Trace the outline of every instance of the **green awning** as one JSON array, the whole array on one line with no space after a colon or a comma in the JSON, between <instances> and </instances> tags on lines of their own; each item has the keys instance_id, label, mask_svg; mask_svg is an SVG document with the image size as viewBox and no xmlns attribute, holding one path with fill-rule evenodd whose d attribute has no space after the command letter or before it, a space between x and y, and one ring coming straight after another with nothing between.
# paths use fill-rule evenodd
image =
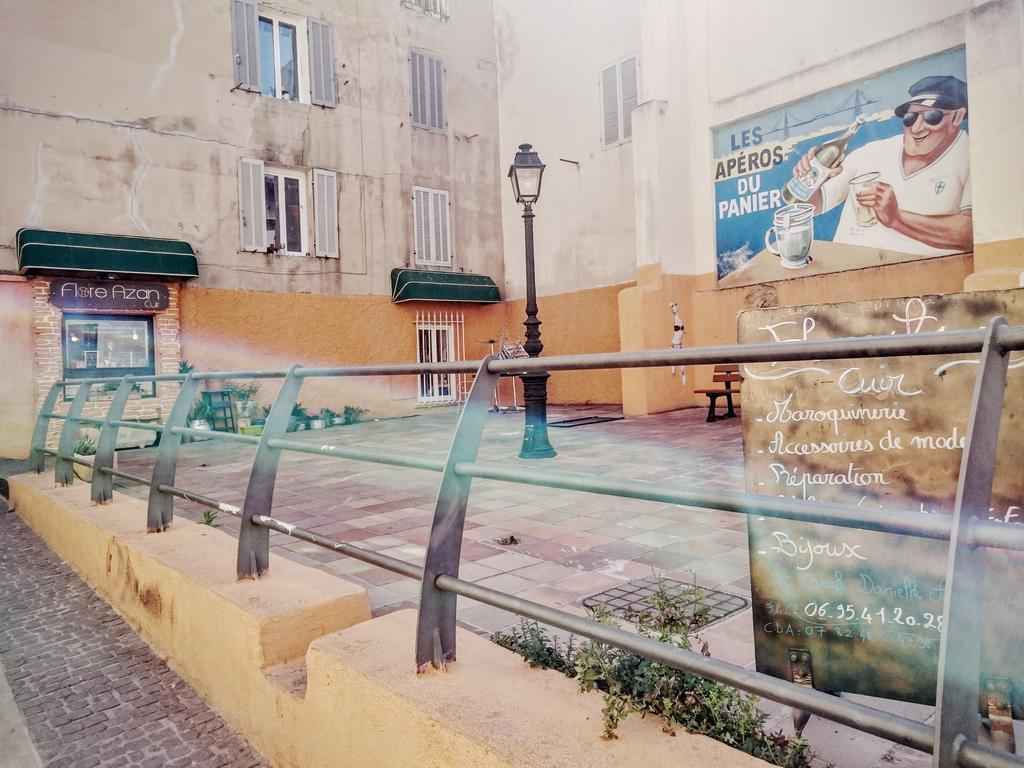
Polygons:
<instances>
[{"instance_id":1,"label":"green awning","mask_svg":"<svg viewBox=\"0 0 1024 768\"><path fill-rule=\"evenodd\" d=\"M394 304L409 301L437 301L483 303L497 303L501 301L499 289L491 278L485 275L395 268L391 273L392 297Z\"/></svg>"},{"instance_id":2,"label":"green awning","mask_svg":"<svg viewBox=\"0 0 1024 768\"><path fill-rule=\"evenodd\" d=\"M188 279L198 277L198 265L194 250L188 242L179 240L64 232L23 228L17 231L16 240L20 274L36 274L99 273L120 276L143 276Z\"/></svg>"}]
</instances>

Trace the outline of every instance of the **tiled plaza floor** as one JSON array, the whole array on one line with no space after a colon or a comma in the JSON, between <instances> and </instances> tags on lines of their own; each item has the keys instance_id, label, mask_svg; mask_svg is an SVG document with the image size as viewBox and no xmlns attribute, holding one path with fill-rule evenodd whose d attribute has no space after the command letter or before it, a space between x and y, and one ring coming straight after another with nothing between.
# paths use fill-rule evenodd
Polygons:
<instances>
[{"instance_id":1,"label":"tiled plaza floor","mask_svg":"<svg viewBox=\"0 0 1024 768\"><path fill-rule=\"evenodd\" d=\"M715 585L749 597L745 518L739 514L684 508L674 505L474 479L468 508L461 577L544 604L579 610L583 598L625 581L663 574L682 580ZM711 489L743 490L743 463L739 418L706 423L704 410L694 409L651 417L626 419L566 429L550 428L549 436L559 455L551 460L519 460L523 414L490 414L481 447L480 462L589 473L602 478L629 478ZM436 473L293 453L282 458L274 501L273 516L312 531L412 562L422 564L440 476ZM445 459L457 418L455 412L428 412L421 416L292 434L298 440ZM280 534L271 534L271 552L341 575L366 587L375 613L413 605L419 593L419 583ZM248 479L252 449L209 441L184 446L176 486L240 505ZM508 613L460 599L459 618L468 628L487 633L517 621ZM122 469L146 475L154 457L152 449L121 457ZM587 413L615 414L607 408L552 409L549 421ZM176 501L176 513L198 520L204 508ZM238 520L221 513L222 531L234 535ZM510 546L497 543L510 535L520 542ZM146 489L137 486L123 491L143 495ZM744 664L753 658L747 650L743 658L730 659Z\"/></svg>"}]
</instances>

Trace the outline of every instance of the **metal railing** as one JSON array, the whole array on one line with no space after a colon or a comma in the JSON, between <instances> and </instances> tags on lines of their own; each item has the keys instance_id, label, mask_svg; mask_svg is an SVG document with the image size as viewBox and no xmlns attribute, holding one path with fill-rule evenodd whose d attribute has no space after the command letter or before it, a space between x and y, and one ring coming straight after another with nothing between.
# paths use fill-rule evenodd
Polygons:
<instances>
[{"instance_id":1,"label":"metal railing","mask_svg":"<svg viewBox=\"0 0 1024 768\"><path fill-rule=\"evenodd\" d=\"M147 530L165 531L173 519L173 498L180 498L241 517L237 559L237 578L258 578L269 570L269 531L277 531L422 582L415 651L418 669L455 659L456 598L460 595L791 706L931 754L934 766L1023 766L1024 760L977 742L980 659L981 588L976 579L984 548L1024 551L1024 527L987 521L1010 350L1024 350L1024 326L1009 326L998 317L982 330L775 344L740 345L504 360L491 356L476 362L308 368L295 366L286 371L241 371L76 380L55 383L44 401L36 424L30 460L35 471L43 471L47 454L56 456L55 476L59 485L72 482L72 463L87 463L71 455L79 424L100 425L100 436L93 461L92 500L100 503L111 500L113 477L149 485ZM598 622L462 580L458 577L466 509L473 477L891 533L950 542L944 600L945 630L941 633L935 722L932 726L649 639ZM477 454L498 375L528 372L975 353L981 353L952 517L878 510L741 493L692 490L647 481L599 478L581 473L478 463ZM280 457L285 450L442 473L423 567L275 520L271 508ZM446 461L343 447L314 445L285 438L288 419L304 381L311 378L425 374L475 374L475 379L456 427ZM187 417L202 379L278 378L283 380L260 437L189 429ZM174 486L182 436L196 436L256 445L244 504L240 507ZM178 380L182 387L164 425L146 425L121 419L134 383ZM112 469L117 430L126 426L163 432L150 479ZM82 416L92 384L120 381L103 420ZM54 413L58 395L64 385L79 387L66 414ZM64 420L56 452L45 447L49 419Z\"/></svg>"}]
</instances>

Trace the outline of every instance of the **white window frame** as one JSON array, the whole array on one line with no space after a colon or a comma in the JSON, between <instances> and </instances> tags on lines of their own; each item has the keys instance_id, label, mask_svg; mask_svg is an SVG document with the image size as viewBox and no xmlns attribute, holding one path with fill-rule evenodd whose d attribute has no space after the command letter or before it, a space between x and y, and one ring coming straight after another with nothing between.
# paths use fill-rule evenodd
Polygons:
<instances>
[{"instance_id":1,"label":"white window frame","mask_svg":"<svg viewBox=\"0 0 1024 768\"><path fill-rule=\"evenodd\" d=\"M463 312L437 311L418 311L416 317L416 335L417 363L465 361L464 316ZM464 401L469 389L469 374L448 374L428 373L417 375L417 398L420 405L448 405ZM424 351L430 359L425 361Z\"/></svg>"},{"instance_id":2,"label":"white window frame","mask_svg":"<svg viewBox=\"0 0 1024 768\"><path fill-rule=\"evenodd\" d=\"M283 248L275 252L279 255L302 256L310 255L312 248L311 234L308 224L308 212L309 196L311 192L309 173L300 169L290 168L264 164L264 182L267 175L272 175L278 177L279 195L278 199L279 213L279 221L283 222L280 215L280 206L283 201L284 179L294 179L299 181L300 197L300 235L303 241L303 249L298 251ZM265 247L269 248L271 244L267 236L266 221L266 203L264 200L264 209L261 213L264 236L266 238ZM284 238L286 229L282 228L282 234Z\"/></svg>"},{"instance_id":3,"label":"white window frame","mask_svg":"<svg viewBox=\"0 0 1024 768\"><path fill-rule=\"evenodd\" d=\"M444 21L449 20L449 0L401 0L401 5L404 7L438 19Z\"/></svg>"},{"instance_id":4,"label":"white window frame","mask_svg":"<svg viewBox=\"0 0 1024 768\"><path fill-rule=\"evenodd\" d=\"M600 109L601 143L603 148L613 148L632 141L632 112L638 104L640 89L640 61L638 53L632 53L600 69L598 80L598 92ZM604 76L605 72L614 67L615 73L615 101L617 128L616 140L608 141L605 129L605 121L607 114L605 107ZM628 99L624 96L622 78L624 64L630 60L634 61L635 75L634 93L632 98L633 104L627 108ZM625 135L628 122L629 136Z\"/></svg>"},{"instance_id":5,"label":"white window frame","mask_svg":"<svg viewBox=\"0 0 1024 768\"><path fill-rule=\"evenodd\" d=\"M424 187L414 186L412 195L413 211L413 240L414 260L416 265L439 267L452 267L452 233L450 211L451 203L448 191ZM421 203L424 195L427 201L426 210L426 220L422 222L424 237L422 243L419 236L421 228ZM443 223L444 229L443 243L439 246L442 252L437 254L439 233L437 228ZM440 216L438 208L434 201L440 201ZM427 248L420 247L427 244Z\"/></svg>"},{"instance_id":6,"label":"white window frame","mask_svg":"<svg viewBox=\"0 0 1024 768\"><path fill-rule=\"evenodd\" d=\"M280 44L279 25L283 23L295 28L296 40L296 65L298 72L298 103L311 104L311 96L309 78L309 62L307 18L272 10L261 4L258 9L257 30L257 55L263 58L260 48L259 21L265 19L273 22L275 92L280 95L275 97L265 96L282 100L291 101L280 96L282 90L280 72Z\"/></svg>"}]
</instances>

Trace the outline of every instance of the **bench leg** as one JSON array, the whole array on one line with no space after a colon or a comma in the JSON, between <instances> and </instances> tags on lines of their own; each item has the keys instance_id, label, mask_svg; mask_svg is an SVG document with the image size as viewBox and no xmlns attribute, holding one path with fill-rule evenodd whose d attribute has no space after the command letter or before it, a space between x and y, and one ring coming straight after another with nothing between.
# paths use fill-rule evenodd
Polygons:
<instances>
[{"instance_id":1,"label":"bench leg","mask_svg":"<svg viewBox=\"0 0 1024 768\"><path fill-rule=\"evenodd\" d=\"M737 415L734 410L732 394L725 395L727 403L728 408L727 412L723 418L729 418L736 417Z\"/></svg>"},{"instance_id":2,"label":"bench leg","mask_svg":"<svg viewBox=\"0 0 1024 768\"><path fill-rule=\"evenodd\" d=\"M712 422L717 419L715 409L718 395L714 394L708 394L709 402L709 407L706 422Z\"/></svg>"}]
</instances>

